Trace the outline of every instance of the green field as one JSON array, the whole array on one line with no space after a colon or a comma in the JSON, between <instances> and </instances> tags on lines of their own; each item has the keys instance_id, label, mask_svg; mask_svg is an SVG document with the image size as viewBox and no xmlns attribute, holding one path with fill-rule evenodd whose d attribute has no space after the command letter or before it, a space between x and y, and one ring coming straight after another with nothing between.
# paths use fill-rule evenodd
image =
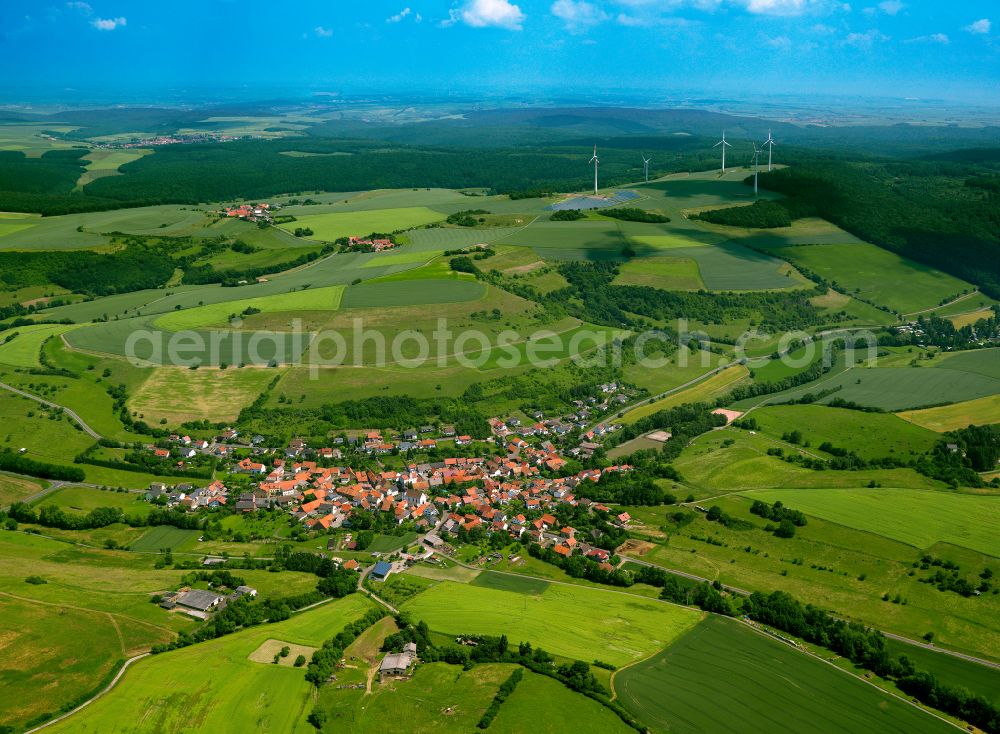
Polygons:
<instances>
[{"instance_id":1,"label":"green field","mask_svg":"<svg viewBox=\"0 0 1000 734\"><path fill-rule=\"evenodd\" d=\"M250 308L257 309L264 313L280 313L306 310L311 311L336 311L340 306L345 286L331 286L322 288L292 291L284 294L229 301L172 312L159 317L154 323L159 327L173 331L177 331L227 325L231 316L241 317L243 311Z\"/></svg>"},{"instance_id":2,"label":"green field","mask_svg":"<svg viewBox=\"0 0 1000 734\"><path fill-rule=\"evenodd\" d=\"M712 402L715 398L728 392L748 375L748 370L743 365L734 365L702 381L691 387L656 401L644 404L629 411L622 416L620 420L624 423L632 423L659 411L668 409L682 404L703 402L708 403Z\"/></svg>"},{"instance_id":3,"label":"green field","mask_svg":"<svg viewBox=\"0 0 1000 734\"><path fill-rule=\"evenodd\" d=\"M515 691L502 705L499 714L488 730L494 734L521 734L527 725L533 734L564 734L569 731L578 734L627 734L633 730L607 708L592 700L574 692L551 678L526 671Z\"/></svg>"},{"instance_id":4,"label":"green field","mask_svg":"<svg viewBox=\"0 0 1000 734\"><path fill-rule=\"evenodd\" d=\"M933 363L935 367L981 375L993 378L1000 379L1000 349L990 348L954 353L943 355Z\"/></svg>"},{"instance_id":5,"label":"green field","mask_svg":"<svg viewBox=\"0 0 1000 734\"><path fill-rule=\"evenodd\" d=\"M984 696L996 705L1000 705L1000 669L986 666L944 653L892 639L887 639L886 644L891 655L906 655L918 669L933 672L939 680L948 685L962 688Z\"/></svg>"},{"instance_id":6,"label":"green field","mask_svg":"<svg viewBox=\"0 0 1000 734\"><path fill-rule=\"evenodd\" d=\"M630 260L623 264L620 269L621 273L615 280L615 284L648 286L665 290L697 290L704 287L697 264L693 259L666 257L650 257Z\"/></svg>"},{"instance_id":7,"label":"green field","mask_svg":"<svg viewBox=\"0 0 1000 734\"><path fill-rule=\"evenodd\" d=\"M930 451L940 438L933 432L907 422L892 414L870 414L852 410L815 405L775 406L758 407L752 414L762 431L778 438L797 429L815 452L820 443L829 442L834 446L852 451L864 458L895 456L902 459Z\"/></svg>"},{"instance_id":8,"label":"green field","mask_svg":"<svg viewBox=\"0 0 1000 734\"><path fill-rule=\"evenodd\" d=\"M540 595L550 587L549 582L539 579L507 573L499 573L487 570L482 572L471 581L471 585L493 589L532 595Z\"/></svg>"},{"instance_id":9,"label":"green field","mask_svg":"<svg viewBox=\"0 0 1000 734\"><path fill-rule=\"evenodd\" d=\"M0 473L0 507L6 507L15 502L21 501L41 491L46 483L42 480L36 480L23 477Z\"/></svg>"},{"instance_id":10,"label":"green field","mask_svg":"<svg viewBox=\"0 0 1000 734\"><path fill-rule=\"evenodd\" d=\"M186 544L191 542L201 534L195 530L186 530L169 526L158 526L149 529L137 540L130 543L130 549L135 552L157 553L166 548L177 550Z\"/></svg>"},{"instance_id":11,"label":"green field","mask_svg":"<svg viewBox=\"0 0 1000 734\"><path fill-rule=\"evenodd\" d=\"M395 281L384 283L364 283L348 287L342 301L343 308L376 308L390 306L406 306L466 302L482 298L486 292L485 286L475 281L452 279L445 280L433 279Z\"/></svg>"},{"instance_id":12,"label":"green field","mask_svg":"<svg viewBox=\"0 0 1000 734\"><path fill-rule=\"evenodd\" d=\"M416 540L418 534L411 532L399 536L378 534L374 539L366 550L370 552L391 553L397 551Z\"/></svg>"},{"instance_id":13,"label":"green field","mask_svg":"<svg viewBox=\"0 0 1000 734\"><path fill-rule=\"evenodd\" d=\"M163 367L146 371L149 377L134 391L127 405L150 422L165 418L170 425L178 425L186 421L205 420L215 422L235 420L241 408L253 402L264 390L276 374L275 370L231 367L225 370L207 369L192 370L180 367Z\"/></svg>"},{"instance_id":14,"label":"green field","mask_svg":"<svg viewBox=\"0 0 1000 734\"><path fill-rule=\"evenodd\" d=\"M352 236L364 236L374 232L387 233L404 230L442 220L446 216L425 206L411 206L407 207L345 212L331 212L316 214L296 215L296 221L280 226L287 231L292 231L297 228L307 228L313 230L312 240L333 241L341 237Z\"/></svg>"},{"instance_id":15,"label":"green field","mask_svg":"<svg viewBox=\"0 0 1000 734\"><path fill-rule=\"evenodd\" d=\"M850 527L880 534L923 550L939 542L944 542L978 551L1000 559L1000 497L966 495L942 492L887 488L871 490L831 489L814 489L807 491L781 490L766 490L752 493L752 497L772 502L778 499L806 513Z\"/></svg>"},{"instance_id":16,"label":"green field","mask_svg":"<svg viewBox=\"0 0 1000 734\"><path fill-rule=\"evenodd\" d=\"M315 647L369 610L371 603L356 594L292 617L287 621L240 631L222 638L142 660L129 670L113 691L67 720L51 727L52 732L154 732L160 734L198 730L213 731L304 732L309 730L303 719L311 709L310 686L305 680L301 669L251 661L248 656L269 638Z\"/></svg>"},{"instance_id":17,"label":"green field","mask_svg":"<svg viewBox=\"0 0 1000 734\"><path fill-rule=\"evenodd\" d=\"M99 507L110 507L122 509L129 517L145 517L151 508L150 504L142 500L142 495L132 492L124 493L97 489L92 487L64 486L47 495L35 504L36 509L48 506L56 506L71 514L85 514Z\"/></svg>"},{"instance_id":18,"label":"green field","mask_svg":"<svg viewBox=\"0 0 1000 734\"><path fill-rule=\"evenodd\" d=\"M898 411L945 403L966 401L1000 393L1000 379L971 371L942 368L909 367L854 368L821 380L821 381L769 396L768 402L773 404L799 398L808 393L816 394L819 390L837 389L837 391L816 402L825 403L837 398L891 411Z\"/></svg>"},{"instance_id":19,"label":"green field","mask_svg":"<svg viewBox=\"0 0 1000 734\"><path fill-rule=\"evenodd\" d=\"M512 641L529 641L554 654L589 661L599 654L603 660L620 665L640 659L666 644L699 620L699 614L690 610L619 594L573 586L552 585L540 594L532 595L443 581L407 602L403 608L415 618L424 620L433 630L448 633L506 634ZM586 616L580 615L583 609L589 610Z\"/></svg>"},{"instance_id":20,"label":"green field","mask_svg":"<svg viewBox=\"0 0 1000 734\"><path fill-rule=\"evenodd\" d=\"M51 336L57 336L73 328L73 325L64 325L45 324L33 326L22 326L7 332L2 332L0 347L0 363L17 367L32 368L40 367L39 354L42 344ZM5 342L12 334L16 334L11 341Z\"/></svg>"},{"instance_id":21,"label":"green field","mask_svg":"<svg viewBox=\"0 0 1000 734\"><path fill-rule=\"evenodd\" d=\"M808 245L775 248L774 253L804 267L831 282L835 282L848 293L855 293L901 313L910 313L929 308L972 287L968 283L929 267L906 259L874 245L863 243L854 244Z\"/></svg>"},{"instance_id":22,"label":"green field","mask_svg":"<svg viewBox=\"0 0 1000 734\"><path fill-rule=\"evenodd\" d=\"M954 731L949 724L822 662L791 648L788 644L764 636L737 621L713 616L689 631L660 654L619 672L614 684L623 705L655 732L688 733L722 731L897 732L901 734Z\"/></svg>"},{"instance_id":23,"label":"green field","mask_svg":"<svg viewBox=\"0 0 1000 734\"><path fill-rule=\"evenodd\" d=\"M1000 393L979 399L915 411L905 411L898 414L900 418L927 429L938 432L946 432L966 427L970 425L983 425L1000 423Z\"/></svg>"}]
</instances>

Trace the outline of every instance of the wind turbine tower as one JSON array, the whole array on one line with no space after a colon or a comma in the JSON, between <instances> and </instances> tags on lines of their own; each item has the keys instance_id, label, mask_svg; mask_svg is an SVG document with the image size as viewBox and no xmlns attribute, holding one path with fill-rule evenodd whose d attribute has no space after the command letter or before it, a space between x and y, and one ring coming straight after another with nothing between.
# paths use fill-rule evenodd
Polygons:
<instances>
[{"instance_id":1,"label":"wind turbine tower","mask_svg":"<svg viewBox=\"0 0 1000 734\"><path fill-rule=\"evenodd\" d=\"M768 146L768 172L771 172L772 168L772 159L773 147L775 144L772 137L771 131L769 129L767 140L763 143L761 147Z\"/></svg>"},{"instance_id":2,"label":"wind turbine tower","mask_svg":"<svg viewBox=\"0 0 1000 734\"><path fill-rule=\"evenodd\" d=\"M595 197L598 193L598 171L599 161L597 153L597 148L595 143L594 150L593 158L589 161L594 164L594 191Z\"/></svg>"},{"instance_id":3,"label":"wind turbine tower","mask_svg":"<svg viewBox=\"0 0 1000 734\"><path fill-rule=\"evenodd\" d=\"M722 140L714 145L712 148L722 146L722 173L725 174L726 170L726 147L733 147L726 140L725 135L725 131L723 131Z\"/></svg>"},{"instance_id":4,"label":"wind turbine tower","mask_svg":"<svg viewBox=\"0 0 1000 734\"><path fill-rule=\"evenodd\" d=\"M645 178L645 182L648 183L649 181L649 164L652 158L646 159L643 153L644 174Z\"/></svg>"}]
</instances>

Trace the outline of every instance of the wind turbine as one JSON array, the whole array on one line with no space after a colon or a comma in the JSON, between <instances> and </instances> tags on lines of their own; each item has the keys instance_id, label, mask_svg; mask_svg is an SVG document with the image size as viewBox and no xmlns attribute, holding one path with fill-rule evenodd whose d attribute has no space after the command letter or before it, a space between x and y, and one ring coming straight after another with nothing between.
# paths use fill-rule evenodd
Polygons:
<instances>
[{"instance_id":1,"label":"wind turbine","mask_svg":"<svg viewBox=\"0 0 1000 734\"><path fill-rule=\"evenodd\" d=\"M645 182L648 183L649 181L649 163L651 162L652 158L646 159L643 153L642 157L644 165L644 170Z\"/></svg>"},{"instance_id":2,"label":"wind turbine","mask_svg":"<svg viewBox=\"0 0 1000 734\"><path fill-rule=\"evenodd\" d=\"M733 147L725 140L725 131L723 131L722 140L714 145L712 148L722 146L722 173L725 174L726 170L726 147Z\"/></svg>"},{"instance_id":3,"label":"wind turbine","mask_svg":"<svg viewBox=\"0 0 1000 734\"><path fill-rule=\"evenodd\" d=\"M772 137L771 131L769 129L767 140L761 145L762 150L764 146L768 146L768 172L771 172L772 168L772 159L773 147L775 144Z\"/></svg>"},{"instance_id":4,"label":"wind turbine","mask_svg":"<svg viewBox=\"0 0 1000 734\"><path fill-rule=\"evenodd\" d=\"M598 193L598 172L599 160L597 154L597 148L595 143L594 149L594 153L592 158L589 162L594 164L594 191L595 197Z\"/></svg>"}]
</instances>

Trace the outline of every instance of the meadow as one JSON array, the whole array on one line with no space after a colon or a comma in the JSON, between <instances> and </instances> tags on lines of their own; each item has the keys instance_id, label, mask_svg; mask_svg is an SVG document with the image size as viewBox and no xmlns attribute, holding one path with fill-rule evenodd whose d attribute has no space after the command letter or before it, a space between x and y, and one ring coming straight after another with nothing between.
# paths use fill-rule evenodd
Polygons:
<instances>
[{"instance_id":1,"label":"meadow","mask_svg":"<svg viewBox=\"0 0 1000 734\"><path fill-rule=\"evenodd\" d=\"M983 398L915 411L904 411L896 414L902 419L935 432L945 432L959 429L972 425L984 425L1000 423L1000 393Z\"/></svg>"},{"instance_id":2,"label":"meadow","mask_svg":"<svg viewBox=\"0 0 1000 734\"><path fill-rule=\"evenodd\" d=\"M130 550L135 552L152 553L158 553L167 548L176 551L193 542L201 534L195 530L186 530L169 526L156 526L147 530L136 540L129 544Z\"/></svg>"},{"instance_id":3,"label":"meadow","mask_svg":"<svg viewBox=\"0 0 1000 734\"><path fill-rule=\"evenodd\" d=\"M39 492L44 488L45 484L42 480L36 480L9 474L0 473L0 507L6 507L12 504L23 500Z\"/></svg>"},{"instance_id":4,"label":"meadow","mask_svg":"<svg viewBox=\"0 0 1000 734\"><path fill-rule=\"evenodd\" d=\"M1000 669L989 667L937 651L887 638L887 647L892 655L905 655L920 669L932 672L943 682L950 686L961 687L984 696L996 705L1000 705Z\"/></svg>"},{"instance_id":5,"label":"meadow","mask_svg":"<svg viewBox=\"0 0 1000 734\"><path fill-rule=\"evenodd\" d=\"M16 327L13 331L4 333L0 345L0 363L16 367L33 368L40 367L39 354L42 345L50 336L57 336L73 328L73 325L51 324L40 324L42 325ZM13 336L10 341L5 341Z\"/></svg>"},{"instance_id":6,"label":"meadow","mask_svg":"<svg viewBox=\"0 0 1000 734\"><path fill-rule=\"evenodd\" d=\"M240 631L219 639L148 658L131 667L112 691L75 715L51 728L53 732L154 732L164 734L195 729L227 731L290 732L308 731L304 719L311 709L310 689L301 669L252 661L249 656L270 638L315 647L371 608L371 602L356 594L294 616L286 621Z\"/></svg>"},{"instance_id":7,"label":"meadow","mask_svg":"<svg viewBox=\"0 0 1000 734\"><path fill-rule=\"evenodd\" d=\"M873 414L819 405L795 405L791 406L771 405L756 409L751 415L762 431L778 438L793 431L799 431L803 441L808 441L813 450L826 441L836 447L849 450L864 458L874 458L894 455L902 459L931 450L939 438L936 434L891 414Z\"/></svg>"},{"instance_id":8,"label":"meadow","mask_svg":"<svg viewBox=\"0 0 1000 734\"><path fill-rule=\"evenodd\" d=\"M415 618L424 620L433 630L448 633L506 634L511 641L528 641L557 655L590 661L597 655L612 664L621 665L640 659L666 644L698 621L700 615L694 611L620 594L574 586L552 585L537 596L444 581L408 601L403 608ZM583 607L594 612L583 619L579 612Z\"/></svg>"},{"instance_id":9,"label":"meadow","mask_svg":"<svg viewBox=\"0 0 1000 734\"><path fill-rule=\"evenodd\" d=\"M615 284L647 286L666 290L697 290L704 287L697 262L688 258L660 257L650 257L639 260L629 260L620 267L621 273L615 280Z\"/></svg>"},{"instance_id":10,"label":"meadow","mask_svg":"<svg viewBox=\"0 0 1000 734\"><path fill-rule=\"evenodd\" d=\"M853 528L879 534L922 549L944 542L982 552L1000 559L1000 497L888 488L872 490L828 489L817 488L805 491L775 489L753 492L753 497L771 502L780 500L806 513Z\"/></svg>"},{"instance_id":11,"label":"meadow","mask_svg":"<svg viewBox=\"0 0 1000 734\"><path fill-rule=\"evenodd\" d=\"M129 517L146 517L152 506L143 500L141 494L131 492L125 493L102 490L93 487L71 486L64 486L46 495L35 504L36 510L48 506L55 506L70 514L84 515L99 507L112 507L122 509Z\"/></svg>"},{"instance_id":12,"label":"meadow","mask_svg":"<svg viewBox=\"0 0 1000 734\"><path fill-rule=\"evenodd\" d=\"M455 303L477 300L485 296L486 290L482 284L475 281L455 279L440 280L436 279L425 280L421 279L387 283L365 283L349 286L342 300L342 308L367 308Z\"/></svg>"},{"instance_id":13,"label":"meadow","mask_svg":"<svg viewBox=\"0 0 1000 734\"><path fill-rule=\"evenodd\" d=\"M742 527L728 527L707 520L702 513L693 512L691 522L679 528L667 518L676 508L624 508L643 525L636 531L656 542L635 551L642 560L744 589L768 592L779 590L848 618L914 639L934 630L937 645L993 659L1000 644L1000 598L993 595L967 598L940 590L919 580L930 572L914 571L913 564L925 550L882 534L876 529L858 529L808 513L808 525L797 529L794 538L779 538L764 528L768 522L750 512L752 501L771 497L768 492L747 492L741 495L713 496L697 500L702 507L717 506L728 515L748 524ZM983 553L939 542L926 548L932 555L954 561L966 576L973 577L984 567L995 565L995 559ZM795 510L807 511L800 500L822 489L783 490L785 504ZM858 489L855 493L886 491ZM940 493L945 501L952 496Z\"/></svg>"},{"instance_id":14,"label":"meadow","mask_svg":"<svg viewBox=\"0 0 1000 734\"><path fill-rule=\"evenodd\" d=\"M744 365L735 365L717 373L693 386L656 401L644 404L625 413L620 420L624 423L632 423L659 411L664 410L687 403L711 403L718 397L727 393L736 385L745 379L750 373Z\"/></svg>"},{"instance_id":15,"label":"meadow","mask_svg":"<svg viewBox=\"0 0 1000 734\"><path fill-rule=\"evenodd\" d=\"M874 245L864 243L826 245L802 245L774 248L774 254L792 261L836 284L848 293L855 293L904 314L932 308L941 302L973 288L968 283L929 267L906 259ZM898 287L905 281L906 288Z\"/></svg>"},{"instance_id":16,"label":"meadow","mask_svg":"<svg viewBox=\"0 0 1000 734\"><path fill-rule=\"evenodd\" d=\"M735 620L710 616L658 655L620 671L614 681L621 703L656 732L675 732L684 734L707 731L803 731L818 732L870 731L907 733L953 731L951 725L785 644L755 631Z\"/></svg>"},{"instance_id":17,"label":"meadow","mask_svg":"<svg viewBox=\"0 0 1000 734\"><path fill-rule=\"evenodd\" d=\"M526 722L530 722L530 728L533 734L563 734L568 731L577 734L627 734L633 730L626 725L611 711L597 702L576 693L553 679L526 671L523 678L513 693L502 705L499 714L488 730L494 734L521 734L525 729Z\"/></svg>"},{"instance_id":18,"label":"meadow","mask_svg":"<svg viewBox=\"0 0 1000 734\"><path fill-rule=\"evenodd\" d=\"M364 236L374 232L387 233L409 229L445 219L445 215L424 206L414 206L347 212L331 212L314 214L296 215L296 221L280 226L287 231L292 231L297 228L307 228L314 231L310 238L323 241L333 241L341 237L352 236Z\"/></svg>"}]
</instances>

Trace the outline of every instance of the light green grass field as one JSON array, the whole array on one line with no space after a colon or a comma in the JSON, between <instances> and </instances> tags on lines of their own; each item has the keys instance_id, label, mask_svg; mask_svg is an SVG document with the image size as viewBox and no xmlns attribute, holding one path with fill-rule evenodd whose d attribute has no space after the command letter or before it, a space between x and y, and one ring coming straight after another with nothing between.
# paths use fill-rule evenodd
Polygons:
<instances>
[{"instance_id":1,"label":"light green grass field","mask_svg":"<svg viewBox=\"0 0 1000 734\"><path fill-rule=\"evenodd\" d=\"M371 544L366 550L373 552L390 553L398 550L413 542L417 538L417 534L410 532L400 536L378 534L373 540Z\"/></svg>"},{"instance_id":2,"label":"light green grass field","mask_svg":"<svg viewBox=\"0 0 1000 734\"><path fill-rule=\"evenodd\" d=\"M312 238L324 241L333 241L344 236L363 236L375 232L388 233L420 226L445 219L444 215L425 206L406 207L347 212L333 212L314 214L296 215L297 221L279 226L289 232L297 228L308 228L313 230Z\"/></svg>"},{"instance_id":3,"label":"light green grass field","mask_svg":"<svg viewBox=\"0 0 1000 734\"><path fill-rule=\"evenodd\" d=\"M623 508L642 524L638 532L656 542L650 547L637 549L643 560L741 588L768 592L779 590L848 618L914 639L933 629L936 644L992 659L1000 645L1000 597L992 595L968 598L942 591L920 580L931 572L914 571L912 565L923 553L914 546L864 529L857 529L809 514L808 523L789 539L778 538L766 530L767 521L749 512L753 501L764 497L752 491L741 495L720 496L716 493L698 500L703 507L719 506L724 512L749 524L745 529L728 528L706 519L704 514L691 509L692 521L680 529L667 519L677 508ZM992 557L952 545L936 544L927 552L956 562L966 576L974 576L982 567L996 564ZM788 492L787 506L801 510L799 500L817 490L805 489ZM907 600L905 604L882 600L885 593Z\"/></svg>"},{"instance_id":4,"label":"light green grass field","mask_svg":"<svg viewBox=\"0 0 1000 734\"><path fill-rule=\"evenodd\" d=\"M972 662L955 656L905 643L894 639L886 639L886 645L891 655L906 655L917 668L934 673L942 683L955 687L961 687L985 697L996 705L1000 705L1000 670Z\"/></svg>"},{"instance_id":5,"label":"light green grass field","mask_svg":"<svg viewBox=\"0 0 1000 734\"><path fill-rule=\"evenodd\" d=\"M790 259L845 289L849 293L857 291L864 297L903 313L908 313L933 307L941 301L973 287L967 283L944 273L906 259L870 244L859 243L840 245L806 245L775 249L775 253ZM906 288L898 287L905 282Z\"/></svg>"},{"instance_id":6,"label":"light green grass field","mask_svg":"<svg viewBox=\"0 0 1000 734\"><path fill-rule=\"evenodd\" d=\"M264 313L274 313L293 312L299 310L322 311L336 311L340 306L345 287L340 285L312 289L298 290L282 294L228 301L171 312L157 318L154 323L161 328L177 331L227 325L230 314L242 319L241 313L248 308L258 309Z\"/></svg>"},{"instance_id":7,"label":"light green grass field","mask_svg":"<svg viewBox=\"0 0 1000 734\"><path fill-rule=\"evenodd\" d=\"M820 733L875 731L903 734L954 731L949 724L794 649L785 643L767 637L734 620L711 616L658 655L623 671L615 677L615 686L623 705L656 732L687 734L709 731L806 731Z\"/></svg>"},{"instance_id":8,"label":"light green grass field","mask_svg":"<svg viewBox=\"0 0 1000 734\"><path fill-rule=\"evenodd\" d=\"M403 608L415 618L425 620L433 630L448 633L506 634L511 641L530 641L554 654L590 661L599 653L603 660L620 665L640 659L669 642L699 620L699 614L693 611L632 597L579 587L553 585L537 596L444 581L409 601Z\"/></svg>"},{"instance_id":9,"label":"light green grass field","mask_svg":"<svg viewBox=\"0 0 1000 734\"><path fill-rule=\"evenodd\" d=\"M374 308L388 306L402 306L431 304L458 303L480 299L487 291L482 284L474 281L453 279L445 280L427 279L395 281L388 283L364 283L348 287L342 301L343 308Z\"/></svg>"},{"instance_id":10,"label":"light green grass field","mask_svg":"<svg viewBox=\"0 0 1000 734\"><path fill-rule=\"evenodd\" d=\"M0 507L6 507L15 502L21 501L41 491L46 484L41 480L34 480L22 477L0 473Z\"/></svg>"},{"instance_id":11,"label":"light green grass field","mask_svg":"<svg viewBox=\"0 0 1000 734\"><path fill-rule=\"evenodd\" d=\"M526 671L523 678L513 693L502 705L499 714L488 729L494 734L522 734L528 721L532 734L563 734L568 731L577 734L626 734L633 730L607 708L592 700L574 692L553 679Z\"/></svg>"},{"instance_id":12,"label":"light green grass field","mask_svg":"<svg viewBox=\"0 0 1000 734\"><path fill-rule=\"evenodd\" d=\"M905 411L898 414L900 418L933 431L944 432L955 430L972 425L984 425L1000 423L1000 393L975 400L956 403L951 405L915 411Z\"/></svg>"},{"instance_id":13,"label":"light green grass field","mask_svg":"<svg viewBox=\"0 0 1000 734\"><path fill-rule=\"evenodd\" d=\"M129 670L114 690L72 717L51 727L53 732L145 732L226 731L289 732L308 731L303 719L311 709L310 686L305 680L301 669L251 661L248 656L269 638L315 647L363 614L372 604L358 595L352 595L272 625L263 625L208 642L145 659Z\"/></svg>"},{"instance_id":14,"label":"light green grass field","mask_svg":"<svg viewBox=\"0 0 1000 734\"><path fill-rule=\"evenodd\" d=\"M42 344L51 336L56 336L74 328L74 325L51 324L44 324L33 326L22 326L6 332L0 332L2 336L1 342L15 334L14 338L10 342L0 343L0 363L27 368L40 367L39 354Z\"/></svg>"},{"instance_id":15,"label":"light green grass field","mask_svg":"<svg viewBox=\"0 0 1000 734\"><path fill-rule=\"evenodd\" d=\"M186 530L169 526L158 526L149 529L139 538L130 544L130 549L136 552L159 552L164 549L178 550L183 546L190 543L193 539L198 537L200 533L195 530Z\"/></svg>"},{"instance_id":16,"label":"light green grass field","mask_svg":"<svg viewBox=\"0 0 1000 734\"><path fill-rule=\"evenodd\" d=\"M624 423L632 423L659 411L664 410L687 403L712 402L715 398L728 392L737 384L747 377L749 373L746 367L742 365L734 365L702 381L691 387L651 403L646 403L627 412L620 420Z\"/></svg>"},{"instance_id":17,"label":"light green grass field","mask_svg":"<svg viewBox=\"0 0 1000 734\"><path fill-rule=\"evenodd\" d=\"M933 432L907 422L892 414L863 413L858 411L814 405L797 405L793 406L765 406L754 411L751 416L758 422L761 430L777 438L797 429L815 452L820 444L828 441L836 447L852 451L865 458L893 456L902 459L930 451L940 438Z\"/></svg>"},{"instance_id":18,"label":"light green grass field","mask_svg":"<svg viewBox=\"0 0 1000 734\"><path fill-rule=\"evenodd\" d=\"M128 516L141 517L148 515L152 505L141 500L141 495L134 493L122 493L89 487L65 486L45 496L36 505L37 509L48 506L57 506L69 514L85 514L99 507L112 507L122 509Z\"/></svg>"},{"instance_id":19,"label":"light green grass field","mask_svg":"<svg viewBox=\"0 0 1000 734\"><path fill-rule=\"evenodd\" d=\"M923 550L942 541L1000 558L1000 497L966 495L943 492L902 489L816 489L807 491L785 490L765 490L753 493L753 497L771 502L779 500L808 514L858 529L880 534Z\"/></svg>"},{"instance_id":20,"label":"light green grass field","mask_svg":"<svg viewBox=\"0 0 1000 734\"><path fill-rule=\"evenodd\" d=\"M651 257L629 260L620 267L621 274L615 280L616 284L648 286L665 290L697 290L704 287L697 264L693 259L664 257Z\"/></svg>"}]
</instances>

